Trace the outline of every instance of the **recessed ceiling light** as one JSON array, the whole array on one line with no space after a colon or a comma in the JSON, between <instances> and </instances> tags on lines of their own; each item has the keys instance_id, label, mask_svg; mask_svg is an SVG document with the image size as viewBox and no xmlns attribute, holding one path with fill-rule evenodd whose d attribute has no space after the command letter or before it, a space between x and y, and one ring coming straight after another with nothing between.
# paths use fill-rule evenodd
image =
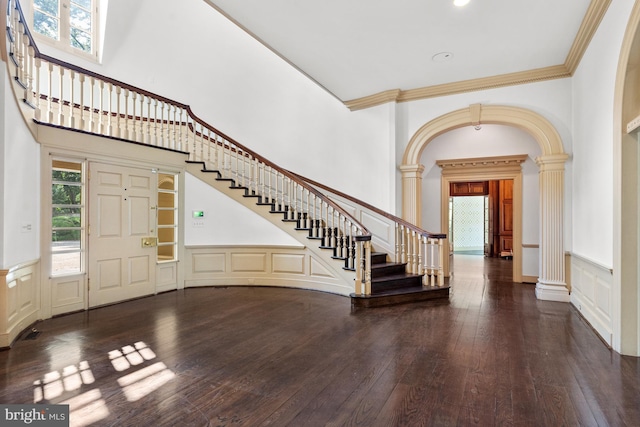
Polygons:
<instances>
[{"instance_id":1,"label":"recessed ceiling light","mask_svg":"<svg viewBox=\"0 0 640 427\"><path fill-rule=\"evenodd\" d=\"M467 5L470 1L471 0L454 0L454 2L453 2L455 6L460 7Z\"/></svg>"},{"instance_id":2,"label":"recessed ceiling light","mask_svg":"<svg viewBox=\"0 0 640 427\"><path fill-rule=\"evenodd\" d=\"M435 54L431 59L435 62L444 62L452 60L454 56L453 53L449 52L442 52Z\"/></svg>"}]
</instances>

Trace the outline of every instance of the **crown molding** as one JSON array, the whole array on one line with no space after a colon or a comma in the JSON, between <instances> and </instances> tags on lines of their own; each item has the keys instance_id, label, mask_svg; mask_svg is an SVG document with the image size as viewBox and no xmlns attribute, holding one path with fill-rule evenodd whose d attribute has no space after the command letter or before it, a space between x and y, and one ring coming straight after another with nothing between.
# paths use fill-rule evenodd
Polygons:
<instances>
[{"instance_id":1,"label":"crown molding","mask_svg":"<svg viewBox=\"0 0 640 427\"><path fill-rule=\"evenodd\" d=\"M548 67L500 75L462 81L407 90L392 90L344 102L345 106L352 111L369 108L387 102L405 102L450 95L468 92L477 91L555 79L570 77L571 74L564 64ZM398 93L395 98L390 97L394 93Z\"/></svg>"},{"instance_id":2,"label":"crown molding","mask_svg":"<svg viewBox=\"0 0 640 427\"><path fill-rule=\"evenodd\" d=\"M345 106L352 111L369 108L387 102L406 102L430 98L516 85L555 79L571 77L577 68L590 42L598 28L612 0L592 0L590 4L569 52L563 64L536 69L450 83L407 90L396 89L344 102ZM393 98L394 93L398 93L397 97Z\"/></svg>"},{"instance_id":3,"label":"crown molding","mask_svg":"<svg viewBox=\"0 0 640 427\"><path fill-rule=\"evenodd\" d=\"M394 90L389 90L372 95L344 102L346 107L353 111L364 109L379 105L390 102L398 102L400 96L402 92L399 88Z\"/></svg>"},{"instance_id":4,"label":"crown molding","mask_svg":"<svg viewBox=\"0 0 640 427\"><path fill-rule=\"evenodd\" d=\"M456 82L422 88L403 91L402 90L397 102L405 102L466 92L476 91L508 86L517 85L540 81L569 77L570 75L564 64L536 69L475 79Z\"/></svg>"},{"instance_id":5,"label":"crown molding","mask_svg":"<svg viewBox=\"0 0 640 427\"><path fill-rule=\"evenodd\" d=\"M612 0L592 0L588 8L573 44L565 61L565 65L571 75L575 72L587 48L606 13Z\"/></svg>"}]
</instances>

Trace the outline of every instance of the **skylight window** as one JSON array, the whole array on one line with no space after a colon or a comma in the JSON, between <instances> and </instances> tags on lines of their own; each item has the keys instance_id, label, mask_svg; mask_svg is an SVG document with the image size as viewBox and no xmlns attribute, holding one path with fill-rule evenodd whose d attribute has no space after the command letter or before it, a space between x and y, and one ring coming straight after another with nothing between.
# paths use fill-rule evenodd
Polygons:
<instances>
[{"instance_id":1,"label":"skylight window","mask_svg":"<svg viewBox=\"0 0 640 427\"><path fill-rule=\"evenodd\" d=\"M99 0L33 0L33 32L41 40L62 50L77 54L90 55L97 58L97 31Z\"/></svg>"}]
</instances>

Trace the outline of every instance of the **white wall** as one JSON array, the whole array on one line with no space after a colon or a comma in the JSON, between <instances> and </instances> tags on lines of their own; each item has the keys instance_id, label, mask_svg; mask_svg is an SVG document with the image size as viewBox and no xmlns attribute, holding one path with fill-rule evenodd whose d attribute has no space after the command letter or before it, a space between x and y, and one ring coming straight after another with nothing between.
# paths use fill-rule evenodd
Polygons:
<instances>
[{"instance_id":1,"label":"white wall","mask_svg":"<svg viewBox=\"0 0 640 427\"><path fill-rule=\"evenodd\" d=\"M185 246L258 245L281 246L302 246L298 241L262 217L256 214L192 175L186 172L185 177L185 207L184 212ZM193 218L193 211L204 211L204 217L196 219Z\"/></svg>"},{"instance_id":2,"label":"white wall","mask_svg":"<svg viewBox=\"0 0 640 427\"><path fill-rule=\"evenodd\" d=\"M2 152L2 183L3 223L4 229L2 233L2 268L9 268L21 263L32 261L40 258L40 248L39 243L40 227L40 146L34 140L22 118L16 104L4 64L0 64L3 90L2 99L4 107L1 114L4 126L1 135L3 139Z\"/></svg>"},{"instance_id":3,"label":"white wall","mask_svg":"<svg viewBox=\"0 0 640 427\"><path fill-rule=\"evenodd\" d=\"M634 2L630 0L614 0L589 46L572 80L573 86L573 102L574 166L573 180L574 210L577 214L573 217L573 251L583 257L608 268L613 266L613 124L614 88L621 44L631 9Z\"/></svg>"}]
</instances>

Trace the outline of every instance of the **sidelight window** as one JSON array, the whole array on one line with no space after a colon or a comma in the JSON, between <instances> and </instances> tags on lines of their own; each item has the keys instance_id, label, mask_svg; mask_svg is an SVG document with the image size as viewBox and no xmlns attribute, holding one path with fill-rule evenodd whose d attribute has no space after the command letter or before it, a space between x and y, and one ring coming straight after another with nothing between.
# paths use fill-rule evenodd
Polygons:
<instances>
[{"instance_id":1,"label":"sidelight window","mask_svg":"<svg viewBox=\"0 0 640 427\"><path fill-rule=\"evenodd\" d=\"M83 271L83 258L84 248L83 242L85 226L84 213L84 188L82 164L63 160L54 160L52 170L52 205L51 272L53 276L79 273Z\"/></svg>"}]
</instances>

